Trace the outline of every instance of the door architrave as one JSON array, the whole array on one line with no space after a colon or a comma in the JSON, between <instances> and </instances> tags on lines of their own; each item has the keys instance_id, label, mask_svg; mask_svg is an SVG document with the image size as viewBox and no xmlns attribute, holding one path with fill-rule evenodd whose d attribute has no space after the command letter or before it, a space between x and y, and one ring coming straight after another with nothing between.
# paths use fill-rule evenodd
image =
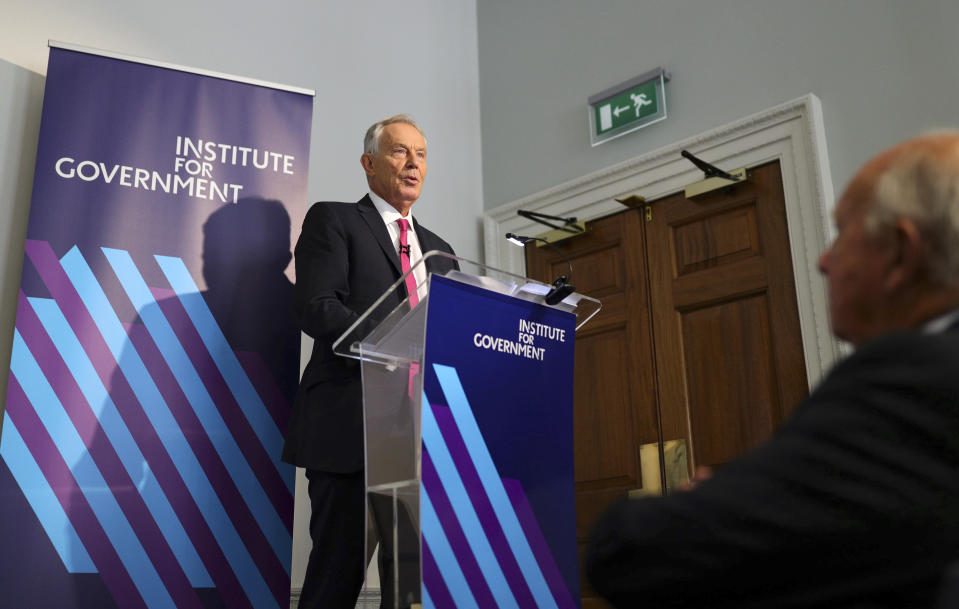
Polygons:
<instances>
[{"instance_id":1,"label":"door architrave","mask_svg":"<svg viewBox=\"0 0 959 609\"><path fill-rule=\"evenodd\" d=\"M508 243L503 236L506 232L533 235L543 232L543 227L515 213L517 209L588 220L620 212L625 208L614 200L638 193L650 202L680 191L687 185L702 178L702 173L679 154L684 148L708 162L727 169L754 166L776 160L780 162L793 269L807 375L811 390L842 353L843 347L830 331L825 282L817 270L817 260L832 233L828 212L834 207L834 192L829 166L820 100L812 93L700 134L497 207L484 214L484 251L487 265L525 276L525 262L522 250Z\"/></svg>"}]
</instances>

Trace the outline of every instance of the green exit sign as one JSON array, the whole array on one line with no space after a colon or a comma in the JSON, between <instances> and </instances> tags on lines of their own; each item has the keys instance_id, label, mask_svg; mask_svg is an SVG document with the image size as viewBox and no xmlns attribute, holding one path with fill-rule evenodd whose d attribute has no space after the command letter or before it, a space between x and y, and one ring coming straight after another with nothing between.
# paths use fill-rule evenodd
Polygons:
<instances>
[{"instance_id":1,"label":"green exit sign","mask_svg":"<svg viewBox=\"0 0 959 609\"><path fill-rule=\"evenodd\" d=\"M651 71L592 96L588 99L590 120L591 141L593 146L626 134L666 118L665 88L664 84L669 78L669 74L661 68Z\"/></svg>"}]
</instances>

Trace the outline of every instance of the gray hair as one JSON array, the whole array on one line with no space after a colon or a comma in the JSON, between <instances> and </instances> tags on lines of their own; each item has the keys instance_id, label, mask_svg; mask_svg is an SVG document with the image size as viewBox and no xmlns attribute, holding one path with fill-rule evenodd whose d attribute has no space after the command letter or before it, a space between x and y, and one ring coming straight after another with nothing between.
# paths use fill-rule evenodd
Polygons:
<instances>
[{"instance_id":1,"label":"gray hair","mask_svg":"<svg viewBox=\"0 0 959 609\"><path fill-rule=\"evenodd\" d=\"M920 146L899 156L878 176L874 186L874 204L866 213L864 220L865 228L875 235L893 226L897 218L904 217L913 220L920 231L924 257L931 282L945 286L959 286L959 132L941 134L955 139L944 154L942 147Z\"/></svg>"},{"instance_id":2,"label":"gray hair","mask_svg":"<svg viewBox=\"0 0 959 609\"><path fill-rule=\"evenodd\" d=\"M378 154L380 138L385 127L392 124L401 123L410 125L417 129L423 137L425 143L425 135L411 116L407 114L398 114L379 121L370 126L365 135L364 140L364 153L368 153L374 155Z\"/></svg>"}]
</instances>

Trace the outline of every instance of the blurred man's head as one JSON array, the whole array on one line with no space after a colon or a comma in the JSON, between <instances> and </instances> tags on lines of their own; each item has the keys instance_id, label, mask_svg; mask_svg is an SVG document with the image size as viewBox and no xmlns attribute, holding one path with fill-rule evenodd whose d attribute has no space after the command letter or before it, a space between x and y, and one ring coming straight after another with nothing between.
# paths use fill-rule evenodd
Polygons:
<instances>
[{"instance_id":1,"label":"blurred man's head","mask_svg":"<svg viewBox=\"0 0 959 609\"><path fill-rule=\"evenodd\" d=\"M419 197L427 171L426 158L426 140L416 123L408 115L397 115L378 122L369 128L364 139L364 151L361 160L371 190L399 211L403 216L407 215L411 206Z\"/></svg>"},{"instance_id":2,"label":"blurred man's head","mask_svg":"<svg viewBox=\"0 0 959 609\"><path fill-rule=\"evenodd\" d=\"M836 238L819 260L820 271L827 276L830 296L830 315L834 333L840 338L857 344L891 330L910 328L959 306L959 133L952 132L925 136L906 141L878 155L865 164L850 182L835 208Z\"/></svg>"}]
</instances>

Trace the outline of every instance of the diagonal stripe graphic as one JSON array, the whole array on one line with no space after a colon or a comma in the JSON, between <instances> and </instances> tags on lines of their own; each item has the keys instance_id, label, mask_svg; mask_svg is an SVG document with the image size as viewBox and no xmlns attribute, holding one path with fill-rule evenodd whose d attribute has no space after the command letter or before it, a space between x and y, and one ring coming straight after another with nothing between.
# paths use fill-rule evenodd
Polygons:
<instances>
[{"instance_id":1,"label":"diagonal stripe graphic","mask_svg":"<svg viewBox=\"0 0 959 609\"><path fill-rule=\"evenodd\" d=\"M94 339L101 337L92 327L92 320L78 325L86 338L86 349L90 352L97 352L101 355L92 361L102 382L111 382L111 397L116 404L127 427L133 434L137 443L143 450L153 471L157 476L167 495L173 499L184 523L190 531L190 537L203 554L205 563L230 606L241 607L249 606L237 580L208 528L191 495L162 444L145 412L139 406L123 376L110 376L116 365L107 350L106 346Z\"/></svg>"},{"instance_id":2,"label":"diagonal stripe graphic","mask_svg":"<svg viewBox=\"0 0 959 609\"><path fill-rule=\"evenodd\" d=\"M185 542L177 536L171 543L175 548L179 542L191 546L180 548L188 559L194 543L202 552L203 560L214 576L213 580L231 606L241 607L249 605L242 594L237 595L239 584L228 565L190 494L177 474L175 467L153 432L153 428L137 404L131 400L125 404L122 400L119 405L125 408L115 408L115 415L123 419L111 424L100 417L104 428L118 427L114 435L130 434L131 447L124 439L115 443L119 453L129 461L131 455L138 455L136 463L149 463L140 473L156 474L156 480L162 488L157 490L163 502L167 496L175 498L177 516L191 534ZM107 410L114 402L110 395L103 394L106 390L94 367L78 342L72 346L58 344L59 355L64 357L75 379L79 381L85 396L90 400L103 399ZM33 298L29 300L55 341L62 343L76 337L54 301ZM190 576L193 587L209 587L213 584L201 565L198 571ZM22 305L17 317L24 331L31 323L31 309ZM148 491L153 488L150 476L142 476L137 487ZM126 465L132 479L136 469ZM120 384L114 383L114 394L123 394L117 390ZM164 534L170 542L168 530L164 527ZM183 566L189 573L191 567ZM59 335L66 337L57 341ZM140 456L140 445L144 452Z\"/></svg>"},{"instance_id":3,"label":"diagonal stripe graphic","mask_svg":"<svg viewBox=\"0 0 959 609\"><path fill-rule=\"evenodd\" d=\"M424 541L428 545L435 556L440 575L452 597L458 600L457 607L461 609L479 609L453 551L443 533L442 527L434 510L427 489L423 488L421 494L421 528Z\"/></svg>"},{"instance_id":4,"label":"diagonal stripe graphic","mask_svg":"<svg viewBox=\"0 0 959 609\"><path fill-rule=\"evenodd\" d=\"M468 492L486 535L520 607L531 609L536 609L537 605L518 565L477 472L473 466L472 458L458 430L448 407L442 406L433 406L432 411L456 467Z\"/></svg>"},{"instance_id":5,"label":"diagonal stripe graphic","mask_svg":"<svg viewBox=\"0 0 959 609\"><path fill-rule=\"evenodd\" d=\"M423 539L421 543L422 561L422 570L423 578L421 587L423 607L436 606L443 608L455 608L456 605L440 575L439 568L427 543Z\"/></svg>"},{"instance_id":6,"label":"diagonal stripe graphic","mask_svg":"<svg viewBox=\"0 0 959 609\"><path fill-rule=\"evenodd\" d=\"M129 573L118 555L117 550L101 526L86 497L78 486L70 469L35 411L16 376L11 374L7 392L6 413L21 432L26 445L56 495L61 506L68 515L106 586L117 603L125 609L146 608L146 605Z\"/></svg>"},{"instance_id":7,"label":"diagonal stripe graphic","mask_svg":"<svg viewBox=\"0 0 959 609\"><path fill-rule=\"evenodd\" d=\"M268 369L260 354L252 352L235 351L235 355L269 410L272 417L279 429L287 429L290 413L289 400Z\"/></svg>"},{"instance_id":8,"label":"diagonal stripe graphic","mask_svg":"<svg viewBox=\"0 0 959 609\"><path fill-rule=\"evenodd\" d=\"M283 435L253 387L202 297L187 268L179 258L156 255L156 260L171 286L177 294L208 350L262 444L270 449L275 458L277 467L285 473L293 470L280 462L279 457L283 444ZM295 478L287 474L286 479L292 492Z\"/></svg>"},{"instance_id":9,"label":"diagonal stripe graphic","mask_svg":"<svg viewBox=\"0 0 959 609\"><path fill-rule=\"evenodd\" d=\"M501 526L538 606L543 609L558 609L558 605L552 594L527 540L485 443L455 369L439 364L433 364L441 388L465 443ZM423 409L425 421L425 412L431 409Z\"/></svg>"},{"instance_id":10,"label":"diagonal stripe graphic","mask_svg":"<svg viewBox=\"0 0 959 609\"><path fill-rule=\"evenodd\" d=\"M87 427L99 425L109 441L129 478L123 481L110 481L111 487L130 485L138 491L186 575L191 587L212 587L212 582L172 507L157 482L153 473L104 386L55 302L46 299L30 298L29 303L52 342L45 350L48 354L41 356L41 369L50 367L61 358L90 409L83 408L78 395L70 400L63 399L65 404L73 403L71 419L84 421ZM17 316L24 336L33 346L45 342L42 336L28 337L27 332L32 320L25 306L21 306ZM46 370L47 379L54 379L65 375L52 370ZM90 440L86 440L89 452L94 453L98 450ZM61 396L68 390L64 388L56 391ZM67 384L61 377L60 385ZM149 550L151 545L143 539Z\"/></svg>"},{"instance_id":11,"label":"diagonal stripe graphic","mask_svg":"<svg viewBox=\"0 0 959 609\"><path fill-rule=\"evenodd\" d=\"M150 288L162 312L208 392L237 443L278 514L285 515L284 521L287 536L292 535L293 498L266 448L260 443L228 388L174 292L157 288ZM292 549L283 549L286 554Z\"/></svg>"},{"instance_id":12,"label":"diagonal stripe graphic","mask_svg":"<svg viewBox=\"0 0 959 609\"><path fill-rule=\"evenodd\" d=\"M504 609L511 608L518 609L518 605L495 556L453 462L435 419L432 407L422 408L422 440L450 502L456 517L474 555L481 571L499 607ZM423 404L428 404L424 394Z\"/></svg>"},{"instance_id":13,"label":"diagonal stripe graphic","mask_svg":"<svg viewBox=\"0 0 959 609\"><path fill-rule=\"evenodd\" d=\"M503 483L518 518L534 553L555 598L562 609L576 609L576 605L557 565L522 486L518 480L504 478Z\"/></svg>"},{"instance_id":14,"label":"diagonal stripe graphic","mask_svg":"<svg viewBox=\"0 0 959 609\"><path fill-rule=\"evenodd\" d=\"M224 510L222 518L228 518L279 603L289 594L289 577L272 550L263 532L258 526L223 464L219 459L210 439L204 433L190 433L187 440L210 481ZM201 426L193 410L180 390L169 368L150 337L145 327L135 323L129 330L130 340L142 358L158 389L182 428L200 430ZM235 588L217 586L229 593L235 592ZM213 545L219 552L219 546Z\"/></svg>"},{"instance_id":15,"label":"diagonal stripe graphic","mask_svg":"<svg viewBox=\"0 0 959 609\"><path fill-rule=\"evenodd\" d=\"M64 263L78 278L76 284L71 283L48 243L27 239L25 250L48 289L58 303L95 366L103 382L110 383L112 395L119 408L124 410L140 408L150 424L140 431L155 437L173 463L179 476L196 502L249 601L257 608L281 606L278 594L272 594L229 519L225 518L226 509L218 498L179 426L136 351L129 343L125 329L76 247L64 257ZM115 374L117 363L122 374ZM227 587L227 594L236 589Z\"/></svg>"},{"instance_id":16,"label":"diagonal stripe graphic","mask_svg":"<svg viewBox=\"0 0 959 609\"><path fill-rule=\"evenodd\" d=\"M0 445L0 455L7 465L48 537L69 573L96 573L96 568L74 527L40 468L30 453L27 445L9 416L5 416L2 441Z\"/></svg>"},{"instance_id":17,"label":"diagonal stripe graphic","mask_svg":"<svg viewBox=\"0 0 959 609\"><path fill-rule=\"evenodd\" d=\"M262 530L268 533L267 537L279 559L285 562L292 548L285 541L285 535L268 535L272 531L286 531L286 527L250 466L220 414L218 409L199 377L190 360L127 252L108 248L101 248L127 294L163 355L190 404L194 409L236 484Z\"/></svg>"},{"instance_id":18,"label":"diagonal stripe graphic","mask_svg":"<svg viewBox=\"0 0 959 609\"><path fill-rule=\"evenodd\" d=\"M478 604L483 607L491 607L497 605L492 593L470 547L462 528L456 518L455 510L449 500L430 457L428 450L424 449L422 453L422 486L429 490L435 511L439 520L444 526L444 531L448 541L454 553L460 561L460 566Z\"/></svg>"},{"instance_id":19,"label":"diagonal stripe graphic","mask_svg":"<svg viewBox=\"0 0 959 609\"><path fill-rule=\"evenodd\" d=\"M176 604L164 584L100 471L87 454L86 446L67 416L62 404L47 381L19 333L15 329L11 362L11 371L23 389L29 403L43 406L35 409L41 423L56 445L63 460L67 463L81 490L110 541L117 551L124 566L150 609L176 608Z\"/></svg>"}]
</instances>

